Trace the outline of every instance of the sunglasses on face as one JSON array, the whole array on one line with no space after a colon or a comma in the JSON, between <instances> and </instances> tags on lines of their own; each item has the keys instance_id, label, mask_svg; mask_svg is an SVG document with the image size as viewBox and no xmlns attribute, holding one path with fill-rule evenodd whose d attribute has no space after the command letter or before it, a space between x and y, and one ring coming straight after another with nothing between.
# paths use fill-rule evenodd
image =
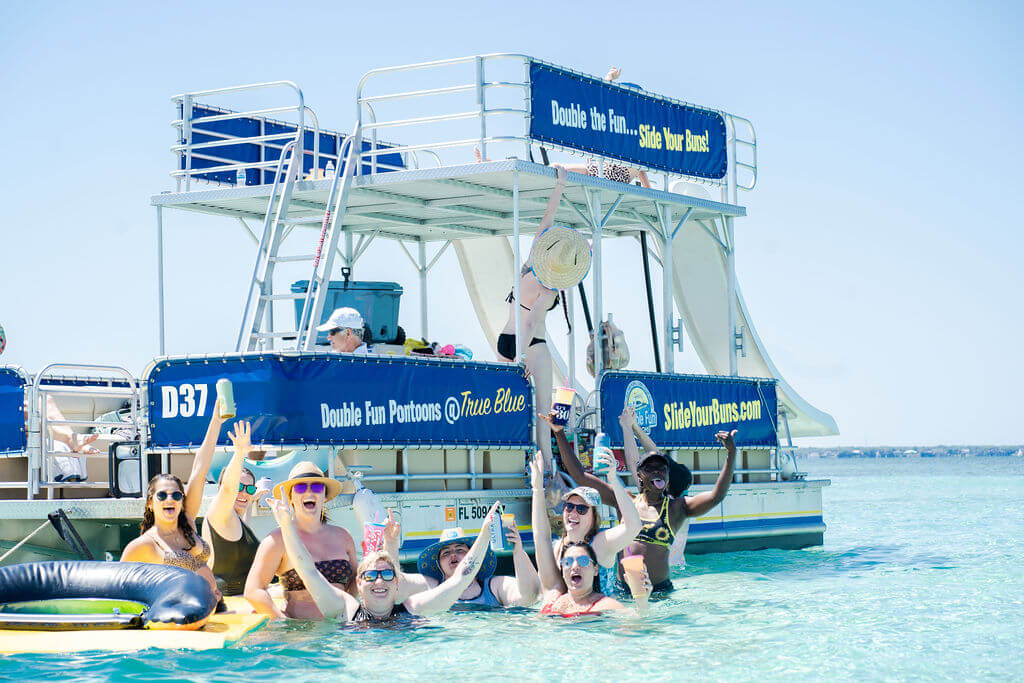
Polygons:
<instances>
[{"instance_id":1,"label":"sunglasses on face","mask_svg":"<svg viewBox=\"0 0 1024 683\"><path fill-rule=\"evenodd\" d=\"M334 336L332 335L338 334L342 332L342 328L332 328L328 333L329 336Z\"/></svg>"},{"instance_id":2,"label":"sunglasses on face","mask_svg":"<svg viewBox=\"0 0 1024 683\"><path fill-rule=\"evenodd\" d=\"M307 489L314 494L322 494L325 490L325 484L322 482L315 482L311 483L296 483L293 487L293 492L300 494L306 493Z\"/></svg>"},{"instance_id":3,"label":"sunglasses on face","mask_svg":"<svg viewBox=\"0 0 1024 683\"><path fill-rule=\"evenodd\" d=\"M375 569L362 572L361 577L364 581L369 582L375 581L379 578L386 582L392 582L396 577L395 571L392 569Z\"/></svg>"},{"instance_id":4,"label":"sunglasses on face","mask_svg":"<svg viewBox=\"0 0 1024 683\"><path fill-rule=\"evenodd\" d=\"M586 555L579 556L563 557L561 564L562 568L571 568L574 564L579 566L581 568L585 568L591 565L592 561L590 557Z\"/></svg>"},{"instance_id":5,"label":"sunglasses on face","mask_svg":"<svg viewBox=\"0 0 1024 683\"><path fill-rule=\"evenodd\" d=\"M254 495L256 491L256 485L244 485L240 483L238 488L238 492L242 492L243 490L250 495Z\"/></svg>"},{"instance_id":6,"label":"sunglasses on face","mask_svg":"<svg viewBox=\"0 0 1024 683\"><path fill-rule=\"evenodd\" d=\"M564 509L567 511L575 511L581 515L585 515L591 508L591 506L584 504L576 504L568 502L564 502Z\"/></svg>"},{"instance_id":7,"label":"sunglasses on face","mask_svg":"<svg viewBox=\"0 0 1024 683\"><path fill-rule=\"evenodd\" d=\"M158 501L164 501L170 498L174 501L181 501L183 497L182 492L177 490L170 492L163 490L154 493L154 498Z\"/></svg>"}]
</instances>

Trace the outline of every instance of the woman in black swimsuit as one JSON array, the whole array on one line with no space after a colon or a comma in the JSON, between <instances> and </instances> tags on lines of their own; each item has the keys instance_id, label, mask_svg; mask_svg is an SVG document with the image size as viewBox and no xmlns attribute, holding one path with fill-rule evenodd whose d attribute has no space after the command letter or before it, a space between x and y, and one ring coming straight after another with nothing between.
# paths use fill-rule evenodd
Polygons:
<instances>
[{"instance_id":1,"label":"woman in black swimsuit","mask_svg":"<svg viewBox=\"0 0 1024 683\"><path fill-rule=\"evenodd\" d=\"M229 436L234 444L233 457L221 471L218 491L209 507L202 526L202 537L212 546L213 570L217 584L223 595L234 596L243 594L247 576L255 558L259 542L247 523L251 512L251 505L258 496L254 474L243 466L243 462L251 450L251 430L248 422L238 421Z\"/></svg>"},{"instance_id":2,"label":"woman in black swimsuit","mask_svg":"<svg viewBox=\"0 0 1024 683\"><path fill-rule=\"evenodd\" d=\"M475 541L452 576L433 588L415 594L400 602L396 602L399 582L400 566L388 553L381 551L369 553L358 566L355 596L333 584L323 575L301 536L294 508L274 498L269 503L281 529L274 532L282 539L288 560L306 587L319 617L342 619L349 622L368 624L386 623L400 619L410 614L422 616L447 611L475 578L483 562L489 547L490 525L495 522L497 502L491 508Z\"/></svg>"},{"instance_id":3,"label":"woman in black swimsuit","mask_svg":"<svg viewBox=\"0 0 1024 683\"><path fill-rule=\"evenodd\" d=\"M322 580L340 591L354 593L355 583L356 550L352 535L343 528L327 524L324 507L327 501L335 497L341 490L341 482L324 476L322 471L310 462L300 462L291 470L288 480L277 485L274 490L276 500L290 509L294 520L292 527L310 557L310 562ZM292 618L315 619L323 617L301 574L294 566L286 549L281 529L276 529L260 543L245 585L245 596L257 612L271 615L275 618ZM286 606L283 611L276 605L268 590L270 582L276 573L279 577L285 592Z\"/></svg>"},{"instance_id":4,"label":"woman in black swimsuit","mask_svg":"<svg viewBox=\"0 0 1024 683\"><path fill-rule=\"evenodd\" d=\"M499 359L510 362L516 362L520 359L516 347L516 319L519 318L521 339L529 340L525 353L525 364L534 381L536 410L546 412L550 405L553 389L551 356L546 344L545 318L548 312L557 306L559 299L558 292L543 285L534 274L531 264L527 263L521 270L519 281L520 303L516 306L512 291L506 300L509 304L509 314L505 325L498 335L497 348ZM566 171L564 167L555 165L557 180L538 228L538 234L551 226L560 203L566 180ZM550 429L546 423L537 421L536 438L547 463L551 463Z\"/></svg>"}]
</instances>

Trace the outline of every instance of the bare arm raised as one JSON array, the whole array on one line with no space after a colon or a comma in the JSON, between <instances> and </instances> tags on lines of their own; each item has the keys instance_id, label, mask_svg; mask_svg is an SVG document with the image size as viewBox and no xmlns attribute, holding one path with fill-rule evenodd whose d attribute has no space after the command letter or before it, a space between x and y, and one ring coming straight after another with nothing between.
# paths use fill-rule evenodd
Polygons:
<instances>
[{"instance_id":1,"label":"bare arm raised","mask_svg":"<svg viewBox=\"0 0 1024 683\"><path fill-rule=\"evenodd\" d=\"M211 417L205 437L194 459L191 471L185 487L185 512L193 521L198 515L202 500L207 474L211 465L217 441L224 419L220 417L220 402L218 398L214 404Z\"/></svg>"},{"instance_id":2,"label":"bare arm raised","mask_svg":"<svg viewBox=\"0 0 1024 683\"><path fill-rule=\"evenodd\" d=\"M237 421L234 426L234 431L229 431L228 435L233 443L234 449L231 460L225 467L218 490L206 514L206 520L212 529L222 537L233 538L241 535L240 520L234 509L234 503L238 494L244 460L251 449L251 427L247 421Z\"/></svg>"},{"instance_id":3,"label":"bare arm raised","mask_svg":"<svg viewBox=\"0 0 1024 683\"><path fill-rule=\"evenodd\" d=\"M477 537L470 549L456 569L453 575L435 587L413 595L404 602L406 609L413 614L426 615L442 612L451 607L476 577L488 550L490 527L495 522L496 512L499 502L495 501L488 513Z\"/></svg>"},{"instance_id":4,"label":"bare arm raised","mask_svg":"<svg viewBox=\"0 0 1024 683\"><path fill-rule=\"evenodd\" d=\"M731 432L721 431L717 433L716 437L726 449L727 453L726 461L721 470L717 480L712 490L699 493L691 497L681 497L672 502L684 502L686 514L691 517L698 517L706 513L725 498L732 480L735 462L736 450L734 438L738 430L732 430Z\"/></svg>"},{"instance_id":5,"label":"bare arm raised","mask_svg":"<svg viewBox=\"0 0 1024 683\"><path fill-rule=\"evenodd\" d=\"M532 522L534 537L535 554L542 590L564 592L564 583L558 570L551 542L551 534L550 523L547 516L543 483L544 467L542 455L538 452L530 462L530 472L532 492Z\"/></svg>"}]
</instances>

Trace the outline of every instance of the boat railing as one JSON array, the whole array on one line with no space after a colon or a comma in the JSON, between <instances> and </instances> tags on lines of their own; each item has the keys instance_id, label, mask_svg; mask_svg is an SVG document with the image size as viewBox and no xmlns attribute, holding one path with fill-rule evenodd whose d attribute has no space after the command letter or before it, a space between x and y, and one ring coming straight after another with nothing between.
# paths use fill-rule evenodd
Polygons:
<instances>
[{"instance_id":1,"label":"boat railing","mask_svg":"<svg viewBox=\"0 0 1024 683\"><path fill-rule=\"evenodd\" d=\"M175 159L175 169L170 173L177 181L178 190L189 191L194 180L232 186L254 186L272 184L287 144L293 143L298 158L303 162L298 179L320 179L341 164L340 152L346 136L334 131L321 129L317 114L305 102L301 88L291 81L275 81L184 93L172 97L177 115L171 125L177 133L177 143L169 148ZM407 157L415 165L415 155L403 156L387 153L388 145L382 142L374 171L404 169ZM271 106L231 109L220 105L244 100L247 105L252 97L268 97L266 90L272 93ZM283 104L276 98L282 90L286 93ZM270 118L271 114L291 119Z\"/></svg>"},{"instance_id":2,"label":"boat railing","mask_svg":"<svg viewBox=\"0 0 1024 683\"><path fill-rule=\"evenodd\" d=\"M138 435L141 448L145 448L146 427L142 407L142 392L140 384L128 370L118 366L55 363L47 366L36 375L28 395L29 413L29 442L28 455L29 499L45 488L49 498L53 498L56 489L110 489L110 482L105 480L92 480L87 477L81 482L55 481L53 470L54 456L89 457L84 454L55 450L50 428L56 426L101 428L122 427L130 429ZM58 397L75 397L128 400L130 421L114 422L99 420L50 419L47 413L47 399L52 398L57 402ZM142 458L141 481L147 481L146 460ZM59 371L76 373L72 376L55 374ZM109 457L107 453L94 455L105 460Z\"/></svg>"},{"instance_id":3,"label":"boat railing","mask_svg":"<svg viewBox=\"0 0 1024 683\"><path fill-rule=\"evenodd\" d=\"M461 164L471 160L468 149L476 146L483 158L520 157L533 160L532 144L539 144L546 164L546 149L553 148L594 159L596 165L616 159L530 139L531 101L530 64L540 61L519 53L494 53L375 69L364 74L356 89L356 113L362 136L369 143L362 156L370 159L370 173L377 172L377 157L395 151L429 154L438 166ZM720 188L723 201L736 201L736 190L752 190L756 183L757 168L756 135L751 120L719 110L710 110L722 114L726 123L728 172L721 180L669 174L663 174L663 189L668 189L676 178L708 184ZM394 147L379 147L378 131L387 129ZM678 104L697 106L648 92L650 96ZM396 105L406 107L392 114L382 110ZM398 142L408 131L415 142ZM660 171L629 161L631 166L650 171ZM408 117L409 105L414 102L417 115ZM423 81L433 77L438 81L424 88ZM588 75L556 67L584 78ZM620 84L623 88L639 90L638 86ZM365 165L360 165L359 174L364 174ZM423 141L433 134L434 140Z\"/></svg>"}]
</instances>

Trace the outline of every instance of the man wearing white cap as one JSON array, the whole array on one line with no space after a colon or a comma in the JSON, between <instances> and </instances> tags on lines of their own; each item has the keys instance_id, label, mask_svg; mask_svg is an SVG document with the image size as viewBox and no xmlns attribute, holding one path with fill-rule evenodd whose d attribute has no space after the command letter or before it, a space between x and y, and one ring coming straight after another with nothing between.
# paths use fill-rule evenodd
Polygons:
<instances>
[{"instance_id":1,"label":"man wearing white cap","mask_svg":"<svg viewBox=\"0 0 1024 683\"><path fill-rule=\"evenodd\" d=\"M317 326L317 331L327 331L332 352L360 354L366 354L370 352L370 348L363 340L364 321L361 315L355 308L343 307L334 310L329 318L324 324Z\"/></svg>"}]
</instances>

